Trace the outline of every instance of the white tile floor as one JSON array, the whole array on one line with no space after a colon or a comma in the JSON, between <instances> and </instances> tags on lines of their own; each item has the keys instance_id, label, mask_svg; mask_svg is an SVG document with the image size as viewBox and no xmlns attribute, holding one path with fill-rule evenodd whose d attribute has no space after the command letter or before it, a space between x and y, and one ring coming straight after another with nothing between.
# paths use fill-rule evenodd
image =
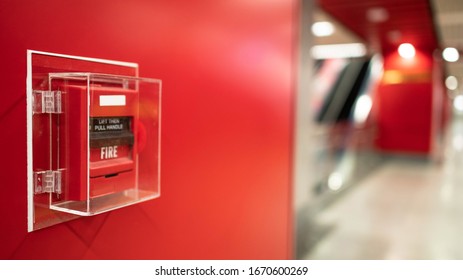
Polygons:
<instances>
[{"instance_id":1,"label":"white tile floor","mask_svg":"<svg viewBox=\"0 0 463 280\"><path fill-rule=\"evenodd\" d=\"M315 225L330 229L303 258L308 259L463 259L463 119L455 119L449 130L445 152L444 162L440 163L417 159L397 158L389 159L385 163L334 203L315 216Z\"/></svg>"}]
</instances>

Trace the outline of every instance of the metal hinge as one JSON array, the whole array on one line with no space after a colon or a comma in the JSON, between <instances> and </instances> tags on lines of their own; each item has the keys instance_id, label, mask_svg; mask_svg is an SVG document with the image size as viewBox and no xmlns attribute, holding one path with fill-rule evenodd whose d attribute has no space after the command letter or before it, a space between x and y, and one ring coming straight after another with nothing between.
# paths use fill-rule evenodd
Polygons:
<instances>
[{"instance_id":1,"label":"metal hinge","mask_svg":"<svg viewBox=\"0 0 463 280\"><path fill-rule=\"evenodd\" d=\"M62 190L62 170L48 170L42 171L34 172L34 194L50 193L54 193L61 194Z\"/></svg>"},{"instance_id":2,"label":"metal hinge","mask_svg":"<svg viewBox=\"0 0 463 280\"><path fill-rule=\"evenodd\" d=\"M37 114L38 113L62 113L61 91L53 91L33 90L33 112Z\"/></svg>"}]
</instances>

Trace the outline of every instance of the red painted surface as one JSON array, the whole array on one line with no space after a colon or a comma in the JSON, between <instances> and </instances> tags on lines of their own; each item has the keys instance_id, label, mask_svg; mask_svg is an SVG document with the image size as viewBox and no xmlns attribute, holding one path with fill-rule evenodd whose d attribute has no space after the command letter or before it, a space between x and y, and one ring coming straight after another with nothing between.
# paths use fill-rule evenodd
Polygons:
<instances>
[{"instance_id":1,"label":"red painted surface","mask_svg":"<svg viewBox=\"0 0 463 280\"><path fill-rule=\"evenodd\" d=\"M386 151L425 154L430 154L432 147L433 85L432 72L433 64L431 56L417 51L415 58L408 60L400 57L396 51L385 55L384 66L384 71L394 71L404 80L399 83L389 83L385 81L380 85L377 97L378 103L378 132L377 145L379 149Z\"/></svg>"},{"instance_id":2,"label":"red painted surface","mask_svg":"<svg viewBox=\"0 0 463 280\"><path fill-rule=\"evenodd\" d=\"M0 107L1 144L4 148L1 165L2 193L0 211L5 214L0 222L0 258L41 259L75 259L84 258L123 259L282 259L292 257L291 193L290 189L292 138L292 106L295 84L294 61L297 27L297 1L167 1L64 1L50 0L46 1L3 1L0 5L0 24L2 47L2 101ZM162 164L162 197L158 199L92 217L84 218L31 233L26 233L26 112L25 107L26 49L135 62L140 63L140 75L163 79Z\"/></svg>"}]
</instances>

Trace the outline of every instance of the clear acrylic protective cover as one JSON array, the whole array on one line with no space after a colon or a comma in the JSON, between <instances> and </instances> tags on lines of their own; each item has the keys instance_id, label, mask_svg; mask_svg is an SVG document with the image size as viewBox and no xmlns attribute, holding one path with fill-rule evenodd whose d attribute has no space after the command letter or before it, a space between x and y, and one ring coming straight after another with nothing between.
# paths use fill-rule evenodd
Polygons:
<instances>
[{"instance_id":1,"label":"clear acrylic protective cover","mask_svg":"<svg viewBox=\"0 0 463 280\"><path fill-rule=\"evenodd\" d=\"M144 201L160 196L160 136L161 84L159 80L116 74L85 72L66 72L50 72L34 77L30 94L28 106L30 121L31 136L29 181L29 221L29 231L45 227L81 216L90 216ZM48 59L41 58L42 63ZM127 69L128 74L133 70Z\"/></svg>"}]
</instances>

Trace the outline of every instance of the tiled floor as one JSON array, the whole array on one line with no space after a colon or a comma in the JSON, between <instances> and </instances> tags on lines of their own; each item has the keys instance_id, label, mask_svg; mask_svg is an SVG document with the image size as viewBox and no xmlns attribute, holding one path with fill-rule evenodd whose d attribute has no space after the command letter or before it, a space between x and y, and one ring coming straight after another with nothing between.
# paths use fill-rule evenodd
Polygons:
<instances>
[{"instance_id":1,"label":"tiled floor","mask_svg":"<svg viewBox=\"0 0 463 280\"><path fill-rule=\"evenodd\" d=\"M450 128L446 142L444 161L440 163L422 159L402 158L390 158L366 178L353 187L334 203L315 215L312 222L312 232L317 231L322 234L302 258L309 259L463 259L463 119L456 119Z\"/></svg>"}]
</instances>

